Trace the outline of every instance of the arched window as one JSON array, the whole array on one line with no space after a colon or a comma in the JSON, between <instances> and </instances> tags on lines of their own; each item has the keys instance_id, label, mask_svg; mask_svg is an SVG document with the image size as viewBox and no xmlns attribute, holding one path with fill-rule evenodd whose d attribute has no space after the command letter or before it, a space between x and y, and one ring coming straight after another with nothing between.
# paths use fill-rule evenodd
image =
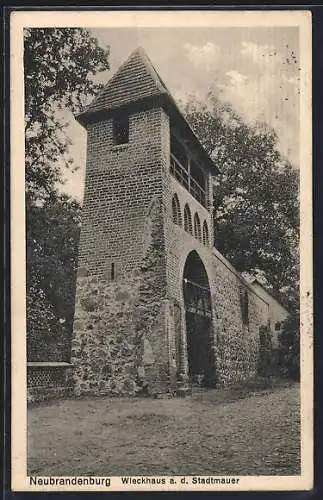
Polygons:
<instances>
[{"instance_id":1,"label":"arched window","mask_svg":"<svg viewBox=\"0 0 323 500\"><path fill-rule=\"evenodd\" d=\"M210 242L209 241L209 235L208 226L206 222L207 221L204 221L203 226L203 243L205 246L209 246Z\"/></svg>"},{"instance_id":2,"label":"arched window","mask_svg":"<svg viewBox=\"0 0 323 500\"><path fill-rule=\"evenodd\" d=\"M184 210L184 230L189 233L192 234L192 223L191 212L189 207L188 204L186 204Z\"/></svg>"},{"instance_id":3,"label":"arched window","mask_svg":"<svg viewBox=\"0 0 323 500\"><path fill-rule=\"evenodd\" d=\"M194 218L194 234L196 238L200 241L201 241L201 228L200 221L199 217L197 213L195 213Z\"/></svg>"},{"instance_id":4,"label":"arched window","mask_svg":"<svg viewBox=\"0 0 323 500\"><path fill-rule=\"evenodd\" d=\"M175 193L172 199L172 218L174 223L180 226L182 225L181 215L180 206L178 198L176 194Z\"/></svg>"}]
</instances>

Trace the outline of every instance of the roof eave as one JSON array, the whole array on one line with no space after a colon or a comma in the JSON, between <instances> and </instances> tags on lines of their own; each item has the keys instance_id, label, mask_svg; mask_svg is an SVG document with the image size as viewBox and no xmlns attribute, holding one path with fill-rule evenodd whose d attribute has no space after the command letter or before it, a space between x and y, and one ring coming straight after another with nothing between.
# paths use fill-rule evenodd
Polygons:
<instances>
[{"instance_id":1,"label":"roof eave","mask_svg":"<svg viewBox=\"0 0 323 500\"><path fill-rule=\"evenodd\" d=\"M135 101L126 102L121 105L117 105L107 108L103 108L96 110L90 109L86 109L75 115L75 119L85 128L90 124L107 118L112 116L118 112L127 109L145 109L150 108L153 106L162 106L164 102L164 94L160 93L155 95L144 97Z\"/></svg>"},{"instance_id":2,"label":"roof eave","mask_svg":"<svg viewBox=\"0 0 323 500\"><path fill-rule=\"evenodd\" d=\"M191 127L183 114L180 110L178 106L170 94L167 94L168 102L169 105L168 110L171 117L175 115L175 116L183 127L184 127L189 137L189 139L198 150L198 153L202 156L203 161L213 174L217 176L222 173L215 164L212 159L204 148Z\"/></svg>"}]
</instances>

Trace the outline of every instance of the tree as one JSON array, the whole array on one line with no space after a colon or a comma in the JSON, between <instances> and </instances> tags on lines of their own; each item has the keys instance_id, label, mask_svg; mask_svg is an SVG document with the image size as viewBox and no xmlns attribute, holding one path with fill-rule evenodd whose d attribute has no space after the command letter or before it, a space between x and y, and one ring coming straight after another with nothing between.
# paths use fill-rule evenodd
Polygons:
<instances>
[{"instance_id":1,"label":"tree","mask_svg":"<svg viewBox=\"0 0 323 500\"><path fill-rule=\"evenodd\" d=\"M252 275L261 277L274 293L284 299L286 306L297 303L298 261L298 173L287 160L282 157L278 150L276 133L263 124L248 125L233 109L230 104L222 102L213 95L207 105L191 101L186 105L186 116L195 132L221 172L214 189L215 245L232 263L241 272L247 272Z\"/></svg>"},{"instance_id":2,"label":"tree","mask_svg":"<svg viewBox=\"0 0 323 500\"><path fill-rule=\"evenodd\" d=\"M54 193L58 182L63 182L62 166L70 168L73 162L69 155L70 140L66 132L67 126L66 120L67 112L77 113L89 97L94 96L101 87L94 79L95 74L109 69L108 57L109 49L103 50L98 44L97 40L91 36L88 30L80 28L27 28L24 32L25 109L25 146L26 192L27 200L42 202Z\"/></svg>"},{"instance_id":3,"label":"tree","mask_svg":"<svg viewBox=\"0 0 323 500\"><path fill-rule=\"evenodd\" d=\"M64 180L64 167L70 168L74 165L69 153L70 140L68 134L66 117L79 111L90 97L96 94L101 87L95 80L96 73L109 69L109 49L102 49L87 30L79 28L27 28L24 32L25 110L25 160L27 260L27 347L29 360L60 360L69 358L69 344L74 312L74 303L80 216L80 205L74 200L60 193L59 186Z\"/></svg>"},{"instance_id":4,"label":"tree","mask_svg":"<svg viewBox=\"0 0 323 500\"><path fill-rule=\"evenodd\" d=\"M29 359L34 359L40 356L45 357L47 361L52 357L68 359L69 353L69 344L74 315L74 303L76 280L78 246L80 227L81 208L79 204L65 195L58 195L53 199L49 199L41 206L31 206L27 212L27 225L28 229L27 248L27 327L29 338Z\"/></svg>"}]
</instances>

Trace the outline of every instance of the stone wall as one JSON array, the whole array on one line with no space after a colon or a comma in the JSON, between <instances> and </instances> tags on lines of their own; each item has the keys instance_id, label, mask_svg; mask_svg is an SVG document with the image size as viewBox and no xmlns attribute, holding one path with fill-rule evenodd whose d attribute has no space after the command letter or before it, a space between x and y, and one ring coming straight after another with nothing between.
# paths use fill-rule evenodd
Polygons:
<instances>
[{"instance_id":1,"label":"stone wall","mask_svg":"<svg viewBox=\"0 0 323 500\"><path fill-rule=\"evenodd\" d=\"M279 337L281 330L282 323L286 320L289 314L287 310L263 287L257 282L252 284L257 292L269 305L269 315L270 329L272 336L272 343L274 348L278 350L279 344Z\"/></svg>"},{"instance_id":2,"label":"stone wall","mask_svg":"<svg viewBox=\"0 0 323 500\"><path fill-rule=\"evenodd\" d=\"M214 356L216 360L216 373L217 382L221 384L233 383L242 379L251 378L257 374L259 354L259 329L268 323L268 306L237 273L232 271L229 264L214 250L208 248L172 222L173 228L169 228L169 245L167 259L167 266L169 279L168 284L168 293L173 302L180 305L182 321L181 328L184 345L186 340L185 310L182 289L183 271L186 260L190 252L194 250L198 253L207 271L210 286L212 301L214 348ZM249 300L249 325L242 325L241 293L244 289L248 292ZM183 363L187 370L187 360L183 359Z\"/></svg>"},{"instance_id":3,"label":"stone wall","mask_svg":"<svg viewBox=\"0 0 323 500\"><path fill-rule=\"evenodd\" d=\"M258 370L259 354L259 329L268 323L268 306L231 268L219 254L214 249L210 264L210 279L213 292L212 297L213 312L216 332L216 359L217 379L220 384L232 383L255 376ZM248 294L249 302L248 324L244 325L242 318L241 295L245 290Z\"/></svg>"}]
</instances>

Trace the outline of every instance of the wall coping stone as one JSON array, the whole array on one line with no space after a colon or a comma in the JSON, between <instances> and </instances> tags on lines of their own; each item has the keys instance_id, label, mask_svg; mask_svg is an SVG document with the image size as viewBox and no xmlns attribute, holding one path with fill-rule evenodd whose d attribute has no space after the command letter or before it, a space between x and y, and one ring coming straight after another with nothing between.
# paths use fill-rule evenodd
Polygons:
<instances>
[{"instance_id":1,"label":"wall coping stone","mask_svg":"<svg viewBox=\"0 0 323 500\"><path fill-rule=\"evenodd\" d=\"M269 306L269 302L266 301L255 289L252 284L247 281L233 266L213 245L212 250L212 254L226 266L243 284L255 295L266 304Z\"/></svg>"}]
</instances>

